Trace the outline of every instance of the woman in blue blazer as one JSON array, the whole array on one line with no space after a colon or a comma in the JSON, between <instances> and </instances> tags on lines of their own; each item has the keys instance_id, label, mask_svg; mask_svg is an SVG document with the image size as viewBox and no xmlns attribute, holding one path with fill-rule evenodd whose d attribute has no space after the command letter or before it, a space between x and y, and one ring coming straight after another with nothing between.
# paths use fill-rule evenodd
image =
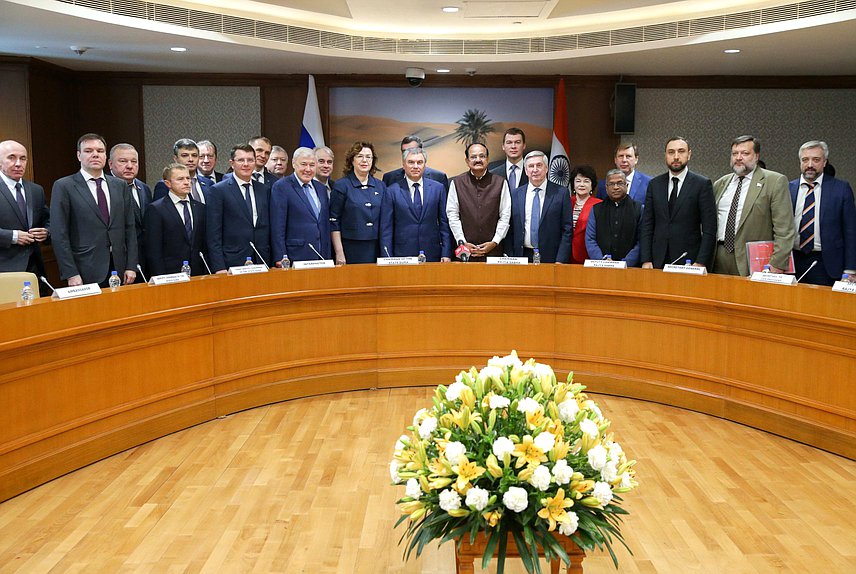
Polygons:
<instances>
[{"instance_id":1,"label":"woman in blue blazer","mask_svg":"<svg viewBox=\"0 0 856 574\"><path fill-rule=\"evenodd\" d=\"M381 205L386 188L382 181L372 176L376 171L377 158L372 144L368 142L355 142L348 151L345 158L344 176L334 183L330 199L330 212L331 234L336 264L341 265L348 263L374 263L379 254L379 234Z\"/></svg>"}]
</instances>

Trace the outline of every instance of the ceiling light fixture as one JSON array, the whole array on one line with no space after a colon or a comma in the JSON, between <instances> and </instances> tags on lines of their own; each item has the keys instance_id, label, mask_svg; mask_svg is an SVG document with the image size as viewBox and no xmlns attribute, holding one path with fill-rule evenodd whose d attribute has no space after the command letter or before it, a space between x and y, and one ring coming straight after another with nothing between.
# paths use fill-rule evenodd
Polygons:
<instances>
[{"instance_id":1,"label":"ceiling light fixture","mask_svg":"<svg viewBox=\"0 0 856 574\"><path fill-rule=\"evenodd\" d=\"M741 50L739 49L727 49L723 50L723 53L728 54L737 54L741 52Z\"/></svg>"},{"instance_id":2,"label":"ceiling light fixture","mask_svg":"<svg viewBox=\"0 0 856 574\"><path fill-rule=\"evenodd\" d=\"M442 68L436 69L436 72L439 73L449 73L450 71L450 69Z\"/></svg>"},{"instance_id":3,"label":"ceiling light fixture","mask_svg":"<svg viewBox=\"0 0 856 574\"><path fill-rule=\"evenodd\" d=\"M441 8L444 13L456 13L460 11L460 8L456 6L445 6Z\"/></svg>"},{"instance_id":4,"label":"ceiling light fixture","mask_svg":"<svg viewBox=\"0 0 856 574\"><path fill-rule=\"evenodd\" d=\"M181 47L171 47L170 50L174 52L186 52L187 50L187 48Z\"/></svg>"}]
</instances>

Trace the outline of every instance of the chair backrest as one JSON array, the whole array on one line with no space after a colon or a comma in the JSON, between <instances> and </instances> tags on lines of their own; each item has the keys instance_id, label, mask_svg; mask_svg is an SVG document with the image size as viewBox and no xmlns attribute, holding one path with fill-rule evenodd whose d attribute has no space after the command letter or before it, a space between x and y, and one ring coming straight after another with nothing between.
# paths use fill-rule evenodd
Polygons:
<instances>
[{"instance_id":1,"label":"chair backrest","mask_svg":"<svg viewBox=\"0 0 856 574\"><path fill-rule=\"evenodd\" d=\"M0 274L0 303L7 303L20 301L21 297L21 293L25 281L30 281L35 297L39 298L39 289L38 280L35 274L27 272L4 272Z\"/></svg>"}]
</instances>

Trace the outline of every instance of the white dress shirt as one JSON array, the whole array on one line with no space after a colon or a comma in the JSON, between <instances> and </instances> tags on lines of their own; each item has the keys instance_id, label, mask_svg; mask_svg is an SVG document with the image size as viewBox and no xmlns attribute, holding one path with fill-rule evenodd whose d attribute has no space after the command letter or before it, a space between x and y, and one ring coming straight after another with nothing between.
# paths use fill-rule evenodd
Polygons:
<instances>
[{"instance_id":1,"label":"white dress shirt","mask_svg":"<svg viewBox=\"0 0 856 574\"><path fill-rule=\"evenodd\" d=\"M794 248L799 250L800 239L800 235L799 231L801 226L802 214L808 189L808 183L801 175L795 207L795 232ZM816 184L814 188L815 205L814 212L815 216L814 221L814 251L821 251L820 217L821 201L821 193L823 173L815 181Z\"/></svg>"},{"instance_id":2,"label":"white dress shirt","mask_svg":"<svg viewBox=\"0 0 856 574\"><path fill-rule=\"evenodd\" d=\"M527 187L525 198L524 237L523 246L526 248L533 248L530 241L531 235L531 223L532 207L534 200L536 187L530 182ZM539 215L543 214L545 196L546 180L539 186L540 210Z\"/></svg>"},{"instance_id":3,"label":"white dress shirt","mask_svg":"<svg viewBox=\"0 0 856 574\"><path fill-rule=\"evenodd\" d=\"M98 178L102 178L101 187L105 195L108 212L108 215L112 213L110 198L109 187L103 170L100 175L93 176L86 172L85 170L81 169L80 172L84 179L97 206L98 204L97 188L94 179Z\"/></svg>"},{"instance_id":4,"label":"white dress shirt","mask_svg":"<svg viewBox=\"0 0 856 574\"><path fill-rule=\"evenodd\" d=\"M450 183L446 209L448 221L456 242L461 241L467 242L466 238L463 231L460 216L460 208L456 188L453 179ZM509 228L511 213L511 198L508 185L507 180L503 180L503 184L501 193L499 217L494 238L491 240L498 245L504 238L507 234Z\"/></svg>"},{"instance_id":5,"label":"white dress shirt","mask_svg":"<svg viewBox=\"0 0 856 574\"><path fill-rule=\"evenodd\" d=\"M413 202L415 197L414 184L418 184L420 191L420 196L424 206L424 199L425 195L424 186L424 181L422 177L417 181L413 181L406 177L406 181L410 191L410 195L411 203Z\"/></svg>"},{"instance_id":6,"label":"white dress shirt","mask_svg":"<svg viewBox=\"0 0 856 574\"><path fill-rule=\"evenodd\" d=\"M688 172L688 168L686 166L679 174L675 174L669 170L668 191L668 198L671 202L671 198L673 183L672 178L678 178L677 196L675 200L680 197L680 193ZM741 194L744 192L741 190Z\"/></svg>"},{"instance_id":7,"label":"white dress shirt","mask_svg":"<svg viewBox=\"0 0 856 574\"><path fill-rule=\"evenodd\" d=\"M24 193L26 199L26 194L23 188L23 180L15 181L8 177L4 173L0 172L0 179L2 179L3 183L8 187L13 198L17 199L17 195L16 184L20 183L22 187L22 193ZM12 229L11 242L9 245L15 245L18 240L18 230ZM21 230L24 231L29 231L27 230Z\"/></svg>"},{"instance_id":8,"label":"white dress shirt","mask_svg":"<svg viewBox=\"0 0 856 574\"><path fill-rule=\"evenodd\" d=\"M252 177L250 181L243 181L235 174L233 174L234 179L238 185L243 200L246 202L246 184L250 184L250 196L252 207L252 218L253 226L255 227L258 218L256 202L255 198Z\"/></svg>"},{"instance_id":9,"label":"white dress shirt","mask_svg":"<svg viewBox=\"0 0 856 574\"><path fill-rule=\"evenodd\" d=\"M178 196L171 191L167 194L173 203L182 221L186 223L184 216L184 206L179 202L184 200L188 201L188 213L190 214L191 224L191 228L193 224L192 205L189 203L191 198L189 194L183 199Z\"/></svg>"},{"instance_id":10,"label":"white dress shirt","mask_svg":"<svg viewBox=\"0 0 856 574\"><path fill-rule=\"evenodd\" d=\"M723 241L724 239L728 216L733 198L739 181L739 176L733 173L732 178L719 201L717 206L718 214L718 220L717 241ZM738 204L735 223L735 233L739 228L746 199L755 170L753 170L745 175Z\"/></svg>"}]
</instances>

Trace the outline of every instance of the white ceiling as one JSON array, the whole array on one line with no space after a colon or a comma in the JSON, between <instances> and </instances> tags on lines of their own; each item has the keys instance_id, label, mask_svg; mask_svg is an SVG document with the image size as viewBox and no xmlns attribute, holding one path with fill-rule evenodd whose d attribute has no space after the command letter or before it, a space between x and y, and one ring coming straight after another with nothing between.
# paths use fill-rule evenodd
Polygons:
<instances>
[{"instance_id":1,"label":"white ceiling","mask_svg":"<svg viewBox=\"0 0 856 574\"><path fill-rule=\"evenodd\" d=\"M473 56L426 56L323 50L245 37L217 34L154 22L110 15L51 0L0 0L0 54L31 56L77 70L277 74L304 73L402 74L406 66L425 67L430 76L437 66L462 74L466 68L476 68L479 74L740 75L856 75L856 55L853 39L856 34L856 9L785 23L654 42L544 54ZM425 0L391 3L379 0L255 1L209 0L205 2L168 2L211 12L245 15L261 7L253 18L356 34L383 35L389 26L399 31L392 37L448 37L459 38L508 37L558 33L565 34L639 25L641 15L666 13L659 21L682 20L711 11L711 7L727 5L730 0L703 1L637 0L610 2L611 11L589 16L596 2L589 0L532 0L530 8L541 6L540 15L520 24L510 24L507 18L467 18L477 8L483 12L486 5L452 0ZM444 5L459 5L466 9L450 18L438 9ZM778 3L774 2L741 2L738 12ZM425 28L440 30L435 21L454 31L447 34L419 34ZM69 46L86 46L92 49L78 57ZM737 47L743 51L733 56L723 54L722 49ZM187 47L187 53L169 52L171 46ZM576 15L555 17L562 10ZM604 23L597 28L591 20Z\"/></svg>"}]
</instances>

